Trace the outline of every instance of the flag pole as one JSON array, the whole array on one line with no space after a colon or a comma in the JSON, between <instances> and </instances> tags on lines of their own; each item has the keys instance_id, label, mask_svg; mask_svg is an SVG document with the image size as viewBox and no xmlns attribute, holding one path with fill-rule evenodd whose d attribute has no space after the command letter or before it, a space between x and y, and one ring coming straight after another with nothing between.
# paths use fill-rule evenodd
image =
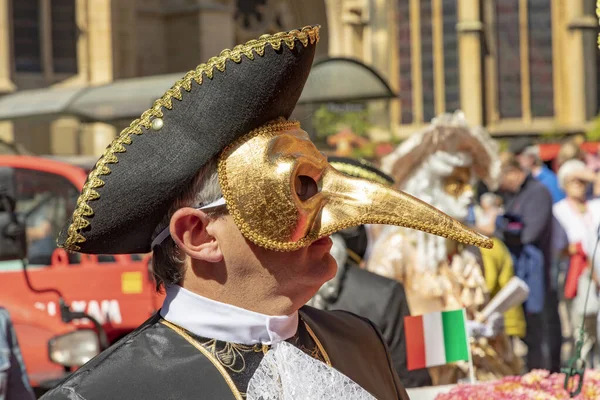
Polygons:
<instances>
[{"instance_id":1,"label":"flag pole","mask_svg":"<svg viewBox=\"0 0 600 400\"><path fill-rule=\"evenodd\" d=\"M467 343L468 357L469 378L470 382L472 385L476 383L472 353L471 347L470 344L470 339L466 323L467 319L466 314L466 310L467 309L463 308L463 316L465 323L464 322L465 331L465 335Z\"/></svg>"}]
</instances>

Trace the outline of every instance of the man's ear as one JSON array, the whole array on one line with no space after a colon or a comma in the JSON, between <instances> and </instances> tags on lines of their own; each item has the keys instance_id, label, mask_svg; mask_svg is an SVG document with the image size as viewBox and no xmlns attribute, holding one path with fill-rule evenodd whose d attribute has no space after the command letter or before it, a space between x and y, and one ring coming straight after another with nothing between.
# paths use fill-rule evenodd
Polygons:
<instances>
[{"instance_id":1,"label":"man's ear","mask_svg":"<svg viewBox=\"0 0 600 400\"><path fill-rule=\"evenodd\" d=\"M170 233L172 238L180 249L192 258L208 262L215 263L222 261L223 255L216 239L207 233L206 229L210 221L209 217L203 211L188 207L184 207L175 212L170 221Z\"/></svg>"}]
</instances>

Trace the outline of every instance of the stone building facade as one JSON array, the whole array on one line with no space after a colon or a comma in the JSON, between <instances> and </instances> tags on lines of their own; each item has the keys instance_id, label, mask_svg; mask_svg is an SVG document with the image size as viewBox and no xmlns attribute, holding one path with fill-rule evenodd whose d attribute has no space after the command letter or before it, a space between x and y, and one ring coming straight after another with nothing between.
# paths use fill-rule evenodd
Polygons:
<instances>
[{"instance_id":1,"label":"stone building facade","mask_svg":"<svg viewBox=\"0 0 600 400\"><path fill-rule=\"evenodd\" d=\"M105 84L121 79L180 72L184 73L222 50L266 32L274 32L314 23L326 24L325 4L321 1L216 0L0 0L0 96L20 90L54 87L85 87ZM76 118L30 118L0 122L0 140L16 142L34 154L74 155L99 155L121 127L103 123L80 123ZM320 56L327 55L327 36L319 50Z\"/></svg>"},{"instance_id":2,"label":"stone building facade","mask_svg":"<svg viewBox=\"0 0 600 400\"><path fill-rule=\"evenodd\" d=\"M485 125L494 135L503 136L583 132L598 114L600 93L600 56L596 44L598 25L594 0L326 0L328 16L329 54L354 56L377 68L399 94L391 109L391 126L396 135L405 136L440 113L462 109L471 123Z\"/></svg>"},{"instance_id":3,"label":"stone building facade","mask_svg":"<svg viewBox=\"0 0 600 400\"><path fill-rule=\"evenodd\" d=\"M536 135L551 132L567 133L584 131L598 112L600 60L595 41L598 29L594 0L0 0L0 95L20 90L50 87L82 87L106 84L115 80L187 71L221 50L262 34L318 23L323 27L318 57L339 56L356 58L377 70L399 95L375 114L384 120L390 135L406 136L441 112L462 109L473 124L483 124L497 136ZM120 127L102 123L81 123L75 118L31 119L0 121L0 139L16 142L36 154L100 154Z\"/></svg>"}]
</instances>

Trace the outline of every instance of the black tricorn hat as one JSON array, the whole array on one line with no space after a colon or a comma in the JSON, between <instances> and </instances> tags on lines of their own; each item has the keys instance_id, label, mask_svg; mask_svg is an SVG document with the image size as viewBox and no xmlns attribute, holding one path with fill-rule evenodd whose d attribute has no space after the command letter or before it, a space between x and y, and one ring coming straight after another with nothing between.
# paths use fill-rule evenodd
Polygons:
<instances>
[{"instance_id":1,"label":"black tricorn hat","mask_svg":"<svg viewBox=\"0 0 600 400\"><path fill-rule=\"evenodd\" d=\"M58 244L68 250L94 254L106 254L145 253L151 250L151 236L177 195L189 184L200 168L237 138L266 123L281 117L288 118L294 109L309 74L319 36L319 25L270 35L265 35L229 50L190 71L127 128L110 144L89 175L68 228L59 235Z\"/></svg>"},{"instance_id":2,"label":"black tricorn hat","mask_svg":"<svg viewBox=\"0 0 600 400\"><path fill-rule=\"evenodd\" d=\"M350 176L361 178L377 182L389 186L394 184L394 179L377 168L371 163L366 160L335 156L328 156L329 163L337 170Z\"/></svg>"}]
</instances>

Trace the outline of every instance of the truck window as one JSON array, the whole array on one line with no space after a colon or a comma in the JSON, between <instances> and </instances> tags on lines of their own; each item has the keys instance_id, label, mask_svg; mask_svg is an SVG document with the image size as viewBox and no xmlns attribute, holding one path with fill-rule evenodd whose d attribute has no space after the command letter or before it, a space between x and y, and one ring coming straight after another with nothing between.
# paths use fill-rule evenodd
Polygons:
<instances>
[{"instance_id":1,"label":"truck window","mask_svg":"<svg viewBox=\"0 0 600 400\"><path fill-rule=\"evenodd\" d=\"M45 172L25 169L16 169L15 174L17 185L16 209L18 217L26 224L28 245L28 260L31 265L50 265L53 251L56 247L56 239L59 233L74 210L79 192L67 179L61 176Z\"/></svg>"}]
</instances>

